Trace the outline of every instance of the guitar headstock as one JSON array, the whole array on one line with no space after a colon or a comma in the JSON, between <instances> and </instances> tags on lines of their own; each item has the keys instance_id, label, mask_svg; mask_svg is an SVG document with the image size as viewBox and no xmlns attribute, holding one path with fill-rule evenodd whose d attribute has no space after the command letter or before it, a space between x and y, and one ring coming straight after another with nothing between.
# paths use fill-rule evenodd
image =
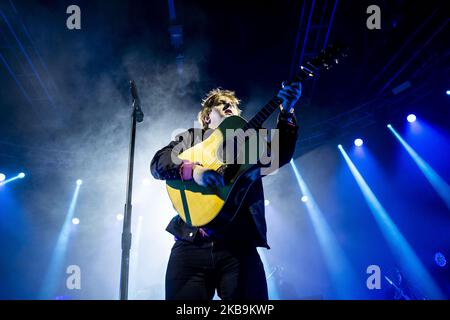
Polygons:
<instances>
[{"instance_id":1,"label":"guitar headstock","mask_svg":"<svg viewBox=\"0 0 450 320\"><path fill-rule=\"evenodd\" d=\"M294 80L304 80L309 77L314 77L318 71L323 70L328 70L339 63L342 59L346 57L348 49L347 47L337 43L335 43L330 45L325 49L320 52L317 56L310 60L300 67L299 73L295 76Z\"/></svg>"}]
</instances>

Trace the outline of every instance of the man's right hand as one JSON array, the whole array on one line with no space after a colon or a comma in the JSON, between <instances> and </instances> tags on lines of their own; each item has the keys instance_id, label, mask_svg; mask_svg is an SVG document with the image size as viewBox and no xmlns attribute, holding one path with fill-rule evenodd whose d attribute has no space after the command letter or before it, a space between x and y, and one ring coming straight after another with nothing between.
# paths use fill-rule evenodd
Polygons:
<instances>
[{"instance_id":1,"label":"man's right hand","mask_svg":"<svg viewBox=\"0 0 450 320\"><path fill-rule=\"evenodd\" d=\"M198 185L206 187L222 187L225 185L224 182L223 177L218 173L213 170L207 169L199 165L195 165L193 169L193 179Z\"/></svg>"}]
</instances>

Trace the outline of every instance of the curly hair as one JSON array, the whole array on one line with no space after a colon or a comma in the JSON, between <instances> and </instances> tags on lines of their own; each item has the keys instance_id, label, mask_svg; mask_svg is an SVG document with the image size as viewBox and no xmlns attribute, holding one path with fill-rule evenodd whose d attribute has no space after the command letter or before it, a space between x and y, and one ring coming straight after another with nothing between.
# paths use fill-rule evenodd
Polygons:
<instances>
[{"instance_id":1,"label":"curly hair","mask_svg":"<svg viewBox=\"0 0 450 320\"><path fill-rule=\"evenodd\" d=\"M240 115L241 111L238 107L241 101L236 96L234 91L226 90L220 88L216 88L208 92L206 96L202 100L201 104L202 108L198 115L198 121L202 124L204 129L208 129L208 123L204 120L209 115L211 111L215 106L219 104L220 98L225 97L229 98L236 106Z\"/></svg>"}]
</instances>

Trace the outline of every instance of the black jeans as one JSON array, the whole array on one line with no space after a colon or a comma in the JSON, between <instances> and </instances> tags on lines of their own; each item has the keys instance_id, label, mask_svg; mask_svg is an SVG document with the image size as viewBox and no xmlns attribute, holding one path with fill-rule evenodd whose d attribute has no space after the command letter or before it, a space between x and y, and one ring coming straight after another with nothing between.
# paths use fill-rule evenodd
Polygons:
<instances>
[{"instance_id":1,"label":"black jeans","mask_svg":"<svg viewBox=\"0 0 450 320\"><path fill-rule=\"evenodd\" d=\"M198 244L177 240L172 248L166 273L166 300L213 300L215 289L222 300L268 300L268 294L266 278L262 262L255 247L248 247L226 244L214 241L203 242Z\"/></svg>"}]
</instances>

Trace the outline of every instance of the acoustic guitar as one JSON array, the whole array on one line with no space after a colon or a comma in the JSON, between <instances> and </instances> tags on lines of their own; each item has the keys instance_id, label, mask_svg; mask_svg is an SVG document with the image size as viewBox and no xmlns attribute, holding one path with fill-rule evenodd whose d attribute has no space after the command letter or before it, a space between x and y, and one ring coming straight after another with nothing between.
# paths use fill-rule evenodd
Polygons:
<instances>
[{"instance_id":1,"label":"acoustic guitar","mask_svg":"<svg viewBox=\"0 0 450 320\"><path fill-rule=\"evenodd\" d=\"M231 116L224 119L221 123L205 140L182 152L177 156L182 160L200 163L203 167L218 172L223 176L225 183L223 187L212 188L200 186L193 181L167 180L166 185L167 191L174 208L185 223L197 227L206 226L213 229L222 228L232 221L239 209L250 187L256 180L261 178L260 172L261 166L255 159L255 155L250 152L256 153L257 160L267 151L262 146L268 142L261 143L261 139L256 133L268 117L284 102L275 95L249 122L239 116ZM341 46L335 44L328 47L298 70L292 81L297 82L302 82L317 75L319 70L327 70L345 56L345 49ZM251 136L256 134L256 148L254 147L255 141ZM230 140L230 132L237 132Z\"/></svg>"}]
</instances>

